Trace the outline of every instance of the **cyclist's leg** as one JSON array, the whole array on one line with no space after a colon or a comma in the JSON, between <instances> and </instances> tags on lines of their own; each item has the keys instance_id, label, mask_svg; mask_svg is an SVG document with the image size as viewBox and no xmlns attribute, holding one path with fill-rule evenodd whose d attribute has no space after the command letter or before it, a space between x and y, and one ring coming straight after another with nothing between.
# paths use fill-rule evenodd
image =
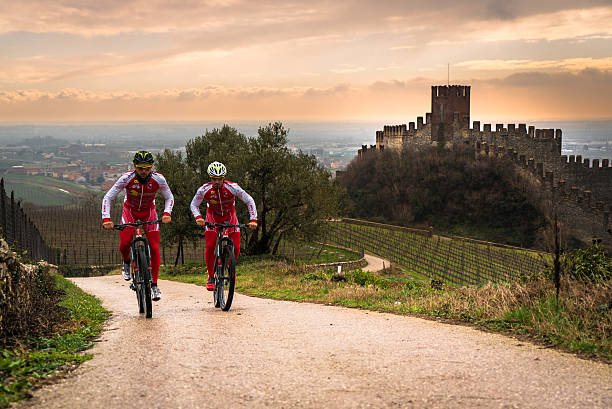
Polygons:
<instances>
[{"instance_id":1,"label":"cyclist's leg","mask_svg":"<svg viewBox=\"0 0 612 409\"><path fill-rule=\"evenodd\" d=\"M205 227L205 258L208 276L213 278L214 274L215 256L214 251L215 253L216 240L218 228ZM211 223L221 223L229 220L225 218L216 217L209 211L207 211L205 221Z\"/></svg>"},{"instance_id":2,"label":"cyclist's leg","mask_svg":"<svg viewBox=\"0 0 612 409\"><path fill-rule=\"evenodd\" d=\"M215 253L214 255L215 250L216 238L217 232L216 234L216 229L207 229L205 232L205 258L208 276L211 277L214 275Z\"/></svg>"},{"instance_id":3,"label":"cyclist's leg","mask_svg":"<svg viewBox=\"0 0 612 409\"><path fill-rule=\"evenodd\" d=\"M151 259L152 283L157 285L160 265L160 260L159 241L160 239L159 224L154 224L150 225L145 225L145 232L149 246ZM155 208L149 210L148 215L142 215L141 220L146 221L150 221L157 220L157 214Z\"/></svg>"},{"instance_id":4,"label":"cyclist's leg","mask_svg":"<svg viewBox=\"0 0 612 409\"><path fill-rule=\"evenodd\" d=\"M229 230L229 236L233 242L234 246L234 252L235 260L238 260L238 257L240 253L240 240L241 240L239 228L233 228ZM238 221L236 213L234 212L231 217L229 223L232 224L238 224Z\"/></svg>"},{"instance_id":5,"label":"cyclist's leg","mask_svg":"<svg viewBox=\"0 0 612 409\"><path fill-rule=\"evenodd\" d=\"M233 242L234 246L234 252L235 260L237 260L240 253L240 243L241 241L240 232L235 232L231 234L230 233L230 237Z\"/></svg>"},{"instance_id":6,"label":"cyclist's leg","mask_svg":"<svg viewBox=\"0 0 612 409\"><path fill-rule=\"evenodd\" d=\"M159 249L160 231L151 231L146 233L146 235L149 245L151 257L152 279L152 283L155 284L157 283L158 279L160 264L160 253Z\"/></svg>"},{"instance_id":7,"label":"cyclist's leg","mask_svg":"<svg viewBox=\"0 0 612 409\"><path fill-rule=\"evenodd\" d=\"M124 262L130 262L130 246L134 229L135 228L129 227L120 232L120 240L119 249L121 253ZM134 217L130 209L125 206L123 208L121 223L130 223L135 221Z\"/></svg>"}]
</instances>

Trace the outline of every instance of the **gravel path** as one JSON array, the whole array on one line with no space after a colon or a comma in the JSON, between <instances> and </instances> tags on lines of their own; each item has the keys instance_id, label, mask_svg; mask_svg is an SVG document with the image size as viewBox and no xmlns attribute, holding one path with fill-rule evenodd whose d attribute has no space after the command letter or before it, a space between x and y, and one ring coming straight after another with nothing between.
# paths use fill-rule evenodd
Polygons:
<instances>
[{"instance_id":1,"label":"gravel path","mask_svg":"<svg viewBox=\"0 0 612 409\"><path fill-rule=\"evenodd\" d=\"M160 281L164 299L154 305L153 319L147 319L137 313L135 296L118 276L72 279L84 290L100 297L113 314L100 340L91 351L96 355L58 383L35 391L34 398L16 406L50 408L454 408L612 408L612 367L498 335L422 319L315 304L276 301L237 295L229 313L213 308L211 294L201 287L176 282Z\"/></svg>"},{"instance_id":2,"label":"gravel path","mask_svg":"<svg viewBox=\"0 0 612 409\"><path fill-rule=\"evenodd\" d=\"M369 271L373 272L382 270L390 266L390 261L385 259L380 258L376 256L368 254L364 254L364 257L368 263L362 270L365 271Z\"/></svg>"}]
</instances>

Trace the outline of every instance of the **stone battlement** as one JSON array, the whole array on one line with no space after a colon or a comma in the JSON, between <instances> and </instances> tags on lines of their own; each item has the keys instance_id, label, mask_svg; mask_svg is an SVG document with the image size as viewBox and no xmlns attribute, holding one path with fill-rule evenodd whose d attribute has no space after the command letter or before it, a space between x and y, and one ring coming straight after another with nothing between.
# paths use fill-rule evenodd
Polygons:
<instances>
[{"instance_id":1,"label":"stone battlement","mask_svg":"<svg viewBox=\"0 0 612 409\"><path fill-rule=\"evenodd\" d=\"M517 165L530 169L532 173L543 185L557 192L557 197L566 202L572 202L573 216L569 217L583 222L588 221L605 229L609 228L609 214L612 210L612 167L608 158L603 160L583 158L579 155L561 155L562 141L562 129L537 129L526 124L494 124L483 124L479 121L474 121L469 127L470 111L470 86L450 85L452 86L432 86L432 98L431 113L427 113L423 122L423 117L417 117L416 123L384 126L381 131L376 131L376 145L371 145L369 149L419 149L428 146L444 145L449 148L460 145L467 145L474 148L478 155L511 157ZM360 157L368 150L365 144L359 152ZM577 215L581 211L590 216Z\"/></svg>"}]
</instances>

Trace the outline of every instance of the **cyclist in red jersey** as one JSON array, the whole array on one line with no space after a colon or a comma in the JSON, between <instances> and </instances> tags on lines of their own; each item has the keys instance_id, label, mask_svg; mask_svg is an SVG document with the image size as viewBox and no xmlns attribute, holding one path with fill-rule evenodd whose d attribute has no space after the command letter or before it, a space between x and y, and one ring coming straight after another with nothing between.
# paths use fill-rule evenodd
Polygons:
<instances>
[{"instance_id":1,"label":"cyclist in red jersey","mask_svg":"<svg viewBox=\"0 0 612 409\"><path fill-rule=\"evenodd\" d=\"M145 151L138 151L133 158L134 170L124 173L104 196L102 203L102 210L103 228L112 229L114 225L110 218L110 206L112 201L121 191L125 189L126 196L124 201L122 217L122 223L134 222L138 220L145 221L152 221L158 219L154 201L157 191L160 190L165 200L164 213L162 217L162 223L169 223L171 219L171 213L174 203L174 197L163 175L151 170L154 161L152 153ZM152 300L157 301L161 299L161 293L157 284L160 264L159 241L160 236L159 224L143 225L149 245L151 257L152 277ZM126 281L130 280L130 245L134 228L126 228L120 232L120 243L119 248L123 259L122 276Z\"/></svg>"},{"instance_id":2,"label":"cyclist in red jersey","mask_svg":"<svg viewBox=\"0 0 612 409\"><path fill-rule=\"evenodd\" d=\"M237 183L226 181L225 178L227 171L223 164L215 161L208 166L207 172L211 180L200 187L193 198L190 207L198 225L205 226L204 222L238 224L235 207L235 197L239 198L246 204L250 217L249 228L253 230L257 229L257 213L255 203L252 197L241 188ZM206 288L210 291L214 290L214 268L215 260L214 251L216 240L217 228L205 227L205 255L208 277ZM230 228L228 233L234 244L235 259L237 260L240 252L240 228ZM206 219L202 218L199 207L205 199L207 203Z\"/></svg>"}]
</instances>

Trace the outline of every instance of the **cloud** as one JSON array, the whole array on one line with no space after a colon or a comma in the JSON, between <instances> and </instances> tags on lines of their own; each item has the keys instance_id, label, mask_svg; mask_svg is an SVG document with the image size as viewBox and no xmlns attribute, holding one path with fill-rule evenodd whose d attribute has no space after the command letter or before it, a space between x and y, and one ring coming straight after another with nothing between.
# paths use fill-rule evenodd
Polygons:
<instances>
[{"instance_id":1,"label":"cloud","mask_svg":"<svg viewBox=\"0 0 612 409\"><path fill-rule=\"evenodd\" d=\"M366 70L365 67L357 66L346 66L344 67L331 69L330 71L337 74L347 74L361 72Z\"/></svg>"},{"instance_id":2,"label":"cloud","mask_svg":"<svg viewBox=\"0 0 612 409\"><path fill-rule=\"evenodd\" d=\"M565 90L585 91L590 92L595 91L599 94L604 93L609 95L610 103L612 103L612 68L608 70L603 70L592 68L587 68L575 73L571 72L529 72L512 74L502 79L496 79L482 82L493 84L498 86L526 88L545 88L556 89L560 94Z\"/></svg>"},{"instance_id":3,"label":"cloud","mask_svg":"<svg viewBox=\"0 0 612 409\"><path fill-rule=\"evenodd\" d=\"M539 119L552 118L610 118L610 106L612 106L612 70L603 70L588 68L577 72L542 72L532 71L513 74L500 78L484 80L474 80L470 82L472 86L471 101L474 120L483 116L502 119L507 118Z\"/></svg>"},{"instance_id":4,"label":"cloud","mask_svg":"<svg viewBox=\"0 0 612 409\"><path fill-rule=\"evenodd\" d=\"M556 60L539 60L521 59L503 60L499 59L493 60L477 60L465 61L455 64L454 67L463 67L472 70L494 71L539 70L579 71L587 68L603 70L608 70L612 69L612 57L598 58L584 57L586 58L572 58Z\"/></svg>"},{"instance_id":5,"label":"cloud","mask_svg":"<svg viewBox=\"0 0 612 409\"><path fill-rule=\"evenodd\" d=\"M50 102L72 101L77 102L92 102L126 100L188 102L213 98L239 99L243 100L250 99L260 100L268 98L283 97L299 98L304 97L326 97L345 94L352 89L348 84L340 84L326 88L298 87L285 88L265 87L253 87L231 88L214 85L210 85L200 88L177 90L166 90L142 93L130 92L96 92L80 89L65 89L55 92L47 92L33 89L10 91L0 91L0 103L37 102L41 101Z\"/></svg>"},{"instance_id":6,"label":"cloud","mask_svg":"<svg viewBox=\"0 0 612 409\"><path fill-rule=\"evenodd\" d=\"M346 94L351 91L350 85L346 84L342 84L331 87L325 88L309 88L305 90L305 91L301 93L304 97L313 98L325 97L336 96Z\"/></svg>"},{"instance_id":7,"label":"cloud","mask_svg":"<svg viewBox=\"0 0 612 409\"><path fill-rule=\"evenodd\" d=\"M0 16L0 32L20 31L39 32L68 32L86 36L103 35L107 36L128 32L158 33L187 32L217 33L224 32L230 37L233 31L251 30L251 37L256 38L258 32L269 27L275 29L278 37L290 33L301 32L300 36L309 36L332 32L342 32L347 28L380 31L382 22L387 28L404 30L425 19L435 23L437 29L446 32L451 26L460 27L464 22L493 20L507 22L535 15L552 14L566 10L585 9L610 6L610 2L605 0L582 0L579 5L573 0L544 0L535 2L531 0L439 0L434 3L427 0L407 1L401 0L389 0L382 2L373 2L369 0L347 0L340 2L329 0L313 0L306 2L288 2L284 0L262 0L255 2L248 0L206 1L120 0L30 0L9 2L3 5L3 12Z\"/></svg>"},{"instance_id":8,"label":"cloud","mask_svg":"<svg viewBox=\"0 0 612 409\"><path fill-rule=\"evenodd\" d=\"M356 118L360 119L397 118L396 123L407 123L429 111L431 86L440 82L430 78L419 77L401 80L378 81L361 86L345 83L324 87L226 87L215 84L194 88L170 89L148 92L96 92L85 89L69 88L53 92L30 89L0 92L0 120L174 120L282 118L289 119L329 119ZM492 79L474 79L463 83L471 86L472 118L476 120L487 118L502 120L509 118L529 120L535 118L580 118L609 117L612 104L612 70L585 69L577 72L528 71Z\"/></svg>"}]
</instances>

